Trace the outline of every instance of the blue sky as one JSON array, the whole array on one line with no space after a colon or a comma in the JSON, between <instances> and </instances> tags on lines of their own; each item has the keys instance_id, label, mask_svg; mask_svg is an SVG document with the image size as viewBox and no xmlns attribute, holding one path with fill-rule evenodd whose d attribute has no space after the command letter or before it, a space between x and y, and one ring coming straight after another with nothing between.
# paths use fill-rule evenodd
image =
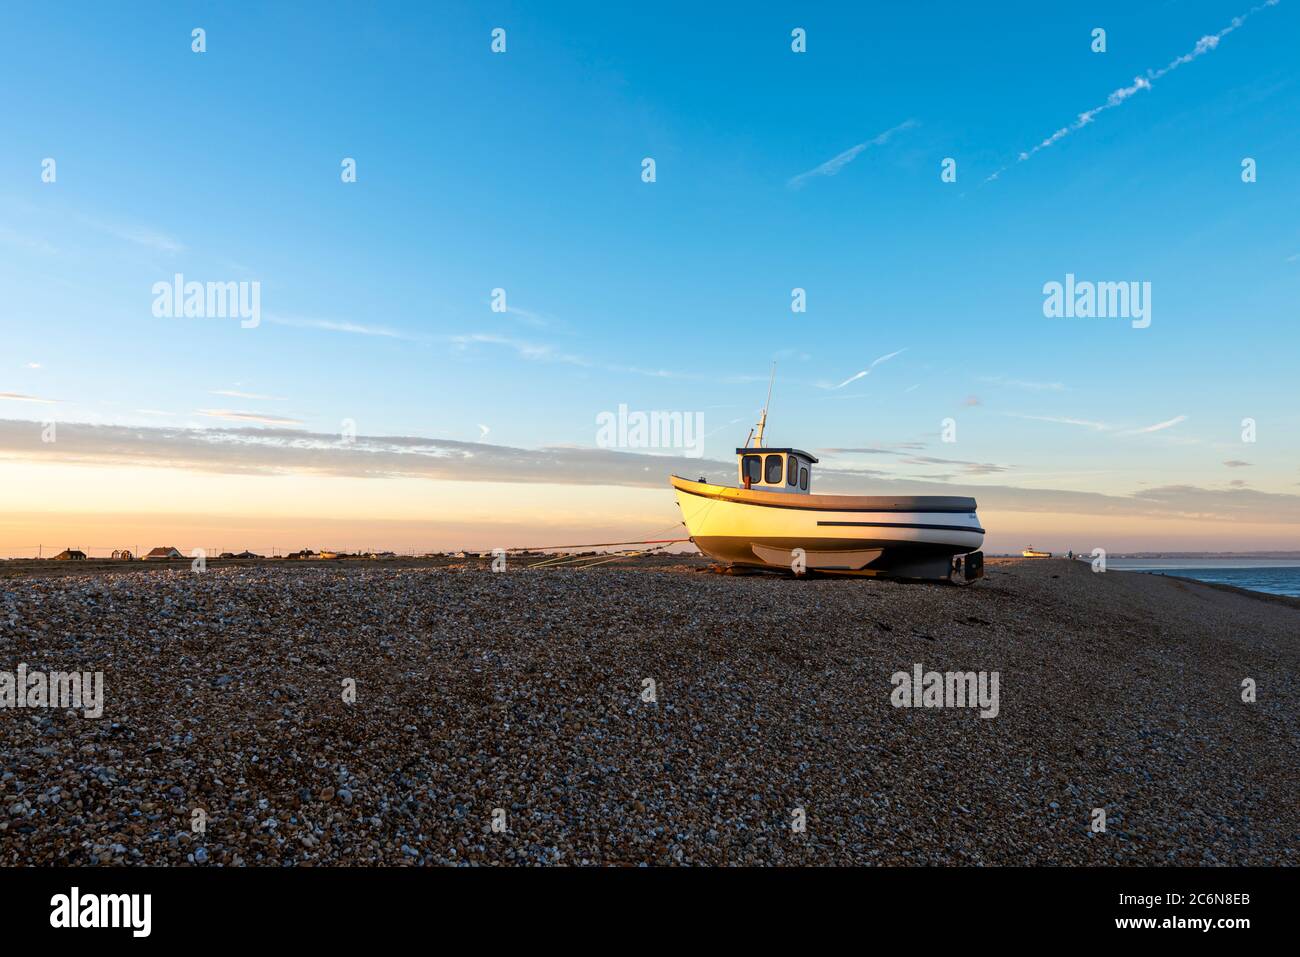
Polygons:
<instances>
[{"instance_id":1,"label":"blue sky","mask_svg":"<svg viewBox=\"0 0 1300 957\"><path fill-rule=\"evenodd\" d=\"M425 435L508 446L592 446L597 413L618 407L704 411L710 459L725 458L751 425L774 358L779 366L768 439L812 449L921 443L934 462L832 455L829 465L882 468L897 480L1129 493L1148 485L1295 495L1300 422L1293 399L1298 341L1300 95L1295 68L1300 2L1260 8L1212 48L1022 163L1016 157L1149 70L1158 70L1253 8L1250 0L1175 0L1151 3L948 5L649 4L132 4L126 12L102 4L5 4L0 32L0 235L3 333L0 418L149 426L238 424L211 414L233 410L327 434L351 417L365 435ZM260 281L263 325L152 316L150 286L179 272L191 281ZM1042 285L1070 272L1082 279L1152 283L1152 322L1044 318ZM791 180L894 128L832 174ZM1258 419L1260 441L1242 449L1240 420ZM936 441L944 417L957 419L958 443ZM492 288L505 288L512 313L490 311ZM340 183L341 158L357 159L358 183ZM807 289L808 312L790 312L791 288ZM492 28L507 29L507 53L490 53ZM808 53L790 51L793 27L806 28ZM57 183L40 182L42 158L56 158ZM1257 160L1258 182L1241 182L1242 157ZM190 51L192 28L207 30L207 53ZM957 183L940 182L943 158L957 160ZM1107 30L1107 52L1090 51L1092 28ZM828 388L902 349L848 387ZM657 182L641 182L642 158L656 160Z\"/></svg>"}]
</instances>

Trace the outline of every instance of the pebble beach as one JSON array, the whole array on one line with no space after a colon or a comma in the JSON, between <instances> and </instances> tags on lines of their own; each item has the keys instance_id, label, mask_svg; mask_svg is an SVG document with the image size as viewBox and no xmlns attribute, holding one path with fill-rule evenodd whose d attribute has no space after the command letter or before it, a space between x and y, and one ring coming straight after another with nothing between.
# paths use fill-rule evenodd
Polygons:
<instances>
[{"instance_id":1,"label":"pebble beach","mask_svg":"<svg viewBox=\"0 0 1300 957\"><path fill-rule=\"evenodd\" d=\"M420 865L1284 865L1300 863L1300 601L1056 560L989 560L986 578L968 587L852 579L719 574L701 559L675 556L582 569L489 569L489 562L212 565L208 568L59 569L57 574L0 567L0 670L102 672L103 715L50 707L0 709L0 864L240 866ZM892 674L924 670L998 673L997 717L967 707L897 708ZM1255 701L1243 701L1243 680L1254 682Z\"/></svg>"}]
</instances>

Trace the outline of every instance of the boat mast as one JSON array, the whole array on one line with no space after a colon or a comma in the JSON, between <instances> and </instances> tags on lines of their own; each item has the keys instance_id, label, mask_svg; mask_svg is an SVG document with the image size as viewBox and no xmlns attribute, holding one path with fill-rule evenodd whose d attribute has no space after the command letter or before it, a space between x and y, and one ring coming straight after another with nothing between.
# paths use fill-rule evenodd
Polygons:
<instances>
[{"instance_id":1,"label":"boat mast","mask_svg":"<svg viewBox=\"0 0 1300 957\"><path fill-rule=\"evenodd\" d=\"M773 362L769 384L769 389L765 403L757 427L757 433L755 439L755 448L763 448L763 440L766 418L770 401L775 372L775 362Z\"/></svg>"}]
</instances>

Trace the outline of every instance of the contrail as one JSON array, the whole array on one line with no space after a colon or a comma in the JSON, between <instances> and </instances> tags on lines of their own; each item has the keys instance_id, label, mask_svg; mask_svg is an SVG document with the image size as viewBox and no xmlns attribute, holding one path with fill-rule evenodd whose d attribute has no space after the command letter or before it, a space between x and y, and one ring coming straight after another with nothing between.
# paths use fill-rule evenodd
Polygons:
<instances>
[{"instance_id":1,"label":"contrail","mask_svg":"<svg viewBox=\"0 0 1300 957\"><path fill-rule=\"evenodd\" d=\"M834 389L839 389L857 380L870 374L878 365L895 357L907 350L903 349L880 357L874 360L867 369L862 370L840 383L832 387Z\"/></svg>"},{"instance_id":2,"label":"contrail","mask_svg":"<svg viewBox=\"0 0 1300 957\"><path fill-rule=\"evenodd\" d=\"M806 180L815 176L833 176L868 147L882 145L894 134L918 125L917 120L909 119L900 124L848 149L813 169L795 176L788 181L787 186L796 189L801 187Z\"/></svg>"},{"instance_id":3,"label":"contrail","mask_svg":"<svg viewBox=\"0 0 1300 957\"><path fill-rule=\"evenodd\" d=\"M1103 104L1081 113L1072 124L1059 129L1029 150L1020 153L1016 162L1024 162L1037 153L1053 145L1071 133L1091 123L1098 114L1118 106L1142 90L1149 90L1153 83L1179 67L1194 60L1217 47L1221 39L1236 30L1252 15L1268 7L1276 6L1281 0L1266 0L1245 13L1233 18L1229 25L1215 34L1203 36L1190 51L1176 58L1159 70L1148 70L1145 76L1135 77L1132 84L1112 91ZM1004 166L986 178L985 183L995 180L1010 166Z\"/></svg>"},{"instance_id":4,"label":"contrail","mask_svg":"<svg viewBox=\"0 0 1300 957\"><path fill-rule=\"evenodd\" d=\"M1128 430L1125 434L1144 434L1164 430L1187 420L1188 415L1179 415L1171 419L1150 426Z\"/></svg>"}]
</instances>

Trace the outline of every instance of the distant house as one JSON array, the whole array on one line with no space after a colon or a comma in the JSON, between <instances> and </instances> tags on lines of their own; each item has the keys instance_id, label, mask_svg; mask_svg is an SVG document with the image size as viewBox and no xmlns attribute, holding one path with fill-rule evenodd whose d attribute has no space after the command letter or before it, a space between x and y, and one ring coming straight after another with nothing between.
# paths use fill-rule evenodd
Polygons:
<instances>
[{"instance_id":1,"label":"distant house","mask_svg":"<svg viewBox=\"0 0 1300 957\"><path fill-rule=\"evenodd\" d=\"M390 551L386 551L382 552L371 552L368 557L373 560L380 560L393 559L397 558L396 554Z\"/></svg>"},{"instance_id":2,"label":"distant house","mask_svg":"<svg viewBox=\"0 0 1300 957\"><path fill-rule=\"evenodd\" d=\"M84 561L87 557L85 553L81 551L72 549L66 549L53 558L57 561Z\"/></svg>"},{"instance_id":3,"label":"distant house","mask_svg":"<svg viewBox=\"0 0 1300 957\"><path fill-rule=\"evenodd\" d=\"M327 560L332 560L352 557L349 553L331 550L322 550L319 554L319 558Z\"/></svg>"},{"instance_id":4,"label":"distant house","mask_svg":"<svg viewBox=\"0 0 1300 957\"><path fill-rule=\"evenodd\" d=\"M218 556L222 559L259 559L263 557L248 550L238 553L225 552Z\"/></svg>"},{"instance_id":5,"label":"distant house","mask_svg":"<svg viewBox=\"0 0 1300 957\"><path fill-rule=\"evenodd\" d=\"M305 560L314 559L318 557L317 553L309 549L304 549L300 551L288 553L284 557L287 559Z\"/></svg>"},{"instance_id":6,"label":"distant house","mask_svg":"<svg viewBox=\"0 0 1300 957\"><path fill-rule=\"evenodd\" d=\"M117 560L130 561L134 559L133 553L129 550L123 549L121 550L114 550L111 555L112 560Z\"/></svg>"},{"instance_id":7,"label":"distant house","mask_svg":"<svg viewBox=\"0 0 1300 957\"><path fill-rule=\"evenodd\" d=\"M184 557L178 550L173 547L158 547L153 549L145 555L143 560L162 560L183 559Z\"/></svg>"}]
</instances>

